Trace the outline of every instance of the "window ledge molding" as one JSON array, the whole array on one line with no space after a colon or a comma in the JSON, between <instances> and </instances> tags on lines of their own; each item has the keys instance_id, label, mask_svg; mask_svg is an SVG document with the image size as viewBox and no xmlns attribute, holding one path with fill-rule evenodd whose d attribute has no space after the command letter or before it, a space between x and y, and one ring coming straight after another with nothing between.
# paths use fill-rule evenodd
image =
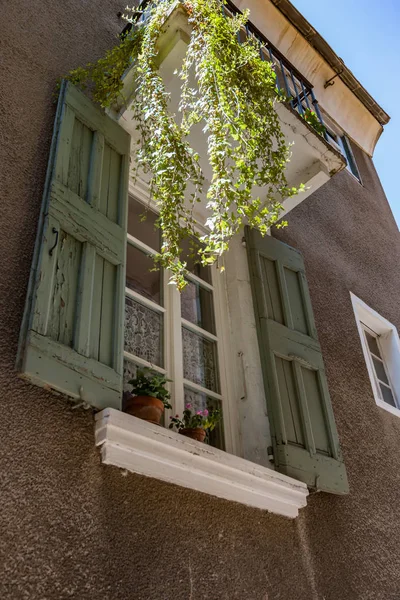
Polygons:
<instances>
[{"instance_id":1,"label":"window ledge molding","mask_svg":"<svg viewBox=\"0 0 400 600\"><path fill-rule=\"evenodd\" d=\"M308 494L307 486L303 483L277 472L180 435L168 429L151 424L112 408L108 408L96 414L95 437L96 445L101 447L101 458L103 464L116 466L135 473L158 479L225 499L265 510L291 518L297 517L300 508L305 507Z\"/></svg>"}]
</instances>

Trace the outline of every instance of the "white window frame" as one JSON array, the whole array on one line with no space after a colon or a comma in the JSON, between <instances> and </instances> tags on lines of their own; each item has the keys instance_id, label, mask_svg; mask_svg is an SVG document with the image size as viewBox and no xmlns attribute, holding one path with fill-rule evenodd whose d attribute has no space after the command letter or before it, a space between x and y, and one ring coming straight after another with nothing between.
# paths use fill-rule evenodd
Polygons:
<instances>
[{"instance_id":1,"label":"white window frame","mask_svg":"<svg viewBox=\"0 0 400 600\"><path fill-rule=\"evenodd\" d=\"M338 135L338 144L340 148L342 154L346 160L346 168L349 173L362 185L361 176L359 170L353 151L351 147L350 141L343 132L342 135ZM355 171L351 168L351 162L353 163Z\"/></svg>"},{"instance_id":2,"label":"white window frame","mask_svg":"<svg viewBox=\"0 0 400 600\"><path fill-rule=\"evenodd\" d=\"M346 171L361 185L363 185L359 169L353 153L349 139L341 128L335 123L323 112L323 119L329 139L329 143L335 147L342 155L346 161ZM357 174L355 174L351 168L350 159L353 163Z\"/></svg>"},{"instance_id":3,"label":"white window frame","mask_svg":"<svg viewBox=\"0 0 400 600\"><path fill-rule=\"evenodd\" d=\"M238 450L238 432L233 420L233 410L228 400L232 397L229 382L233 377L228 374L227 355L226 348L229 348L229 331L226 320L226 307L222 305L224 297L224 286L223 277L213 265L211 271L211 283L207 283L200 278L193 274L188 274L186 278L211 291L213 295L215 322L215 334L210 333L182 318L180 294L176 287L168 284L168 272L163 273L163 306L158 305L126 287L125 295L157 312L164 314L163 343L164 367L160 367L125 351L123 356L134 364L143 367L148 367L173 379L170 385L172 410L165 412L167 426L170 414L182 414L184 409L184 387L189 388L195 392L202 393L221 402L223 421L224 440L226 452L236 454ZM217 352L217 365L220 387L220 393L213 392L183 377L182 326L208 339L216 342ZM158 213L156 205L150 199L147 185L142 180L134 185L130 184L128 195L154 212ZM127 233L127 242L151 256L158 254L155 250ZM202 233L202 229L199 224L198 231Z\"/></svg>"},{"instance_id":4,"label":"white window frame","mask_svg":"<svg viewBox=\"0 0 400 600\"><path fill-rule=\"evenodd\" d=\"M399 417L400 417L400 341L398 332L396 327L351 292L350 292L352 304L360 337L363 352L376 404L381 408ZM384 365L387 373L393 395L398 408L393 407L381 399L381 395L378 386L377 379L373 365L371 355L364 332L365 326L377 335Z\"/></svg>"}]
</instances>

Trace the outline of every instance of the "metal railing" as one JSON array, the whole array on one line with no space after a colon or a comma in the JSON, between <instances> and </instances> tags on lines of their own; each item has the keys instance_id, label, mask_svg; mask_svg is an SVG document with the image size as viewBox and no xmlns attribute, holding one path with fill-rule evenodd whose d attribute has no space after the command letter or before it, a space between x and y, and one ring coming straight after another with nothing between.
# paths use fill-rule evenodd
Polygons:
<instances>
[{"instance_id":1,"label":"metal railing","mask_svg":"<svg viewBox=\"0 0 400 600\"><path fill-rule=\"evenodd\" d=\"M270 61L274 66L278 91L282 91L288 99L290 106L295 110L304 118L307 110L314 111L320 124L324 125L321 113L318 106L318 102L314 94L312 86L296 69L269 41L253 24L249 21L238 35L239 41L244 43L251 37L258 46L261 59ZM228 0L227 4L222 6L223 13L228 16L233 16L241 13L230 0Z\"/></svg>"},{"instance_id":2,"label":"metal railing","mask_svg":"<svg viewBox=\"0 0 400 600\"><path fill-rule=\"evenodd\" d=\"M300 114L303 118L307 116L307 111L314 111L321 126L324 127L323 119L318 105L318 101L315 97L312 86L297 70L268 40L253 24L249 21L238 34L238 38L241 43L244 43L250 39L259 47L260 56L262 60L270 61L273 64L276 75L276 83L278 91L283 93L286 97L290 106ZM228 17L232 17L237 14L242 14L230 0L226 3L221 5L223 14ZM150 4L151 0L143 0L137 9L136 18L136 23L146 19L146 7ZM123 30L122 35L127 33L133 25L129 24ZM325 139L327 139L325 132L324 134Z\"/></svg>"}]
</instances>

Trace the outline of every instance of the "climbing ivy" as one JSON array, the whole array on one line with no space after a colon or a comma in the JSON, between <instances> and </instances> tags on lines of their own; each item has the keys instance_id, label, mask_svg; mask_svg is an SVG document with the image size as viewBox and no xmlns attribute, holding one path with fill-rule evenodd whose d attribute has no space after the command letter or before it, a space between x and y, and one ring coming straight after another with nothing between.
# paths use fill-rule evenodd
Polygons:
<instances>
[{"instance_id":1,"label":"climbing ivy","mask_svg":"<svg viewBox=\"0 0 400 600\"><path fill-rule=\"evenodd\" d=\"M126 9L133 28L120 43L96 63L72 71L68 78L76 84L90 89L93 99L106 108L122 101L128 103L137 128L138 140L135 154L134 177L141 171L151 174L150 192L159 209L158 223L162 233L162 248L157 260L160 265L171 270L171 280L182 290L185 285L186 262L181 257L182 240L189 236L198 236L200 244L199 258L204 265L214 264L228 248L231 239L245 222L265 234L272 225L282 226L278 221L283 199L293 195L303 188L288 187L284 171L290 158L290 149L281 130L276 108L278 103L284 100L277 91L275 70L270 62L261 60L258 43L249 36L244 44L237 37L248 20L248 12L228 18L224 16L220 0L153 0L146 8L145 18L136 23L133 13L138 9ZM175 74L180 81L181 89L178 118L170 112L169 103L170 99L159 71L157 44L164 24L175 5L181 5L186 10L191 33L183 64ZM189 136L200 123L205 136L212 175L209 182L204 178L200 164L200 157L189 144ZM208 233L201 236L196 233L193 209L196 202L200 202L207 198L208 217L205 224ZM134 70L133 95L128 99L123 97L123 75L132 66ZM255 194L255 188L262 188L262 195Z\"/></svg>"}]
</instances>

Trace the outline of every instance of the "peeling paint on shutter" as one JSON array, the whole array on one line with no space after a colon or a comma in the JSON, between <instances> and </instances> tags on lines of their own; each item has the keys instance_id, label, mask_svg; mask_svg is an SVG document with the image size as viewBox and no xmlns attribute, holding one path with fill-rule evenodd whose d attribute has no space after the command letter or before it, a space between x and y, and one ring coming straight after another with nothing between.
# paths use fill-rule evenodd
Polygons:
<instances>
[{"instance_id":1,"label":"peeling paint on shutter","mask_svg":"<svg viewBox=\"0 0 400 600\"><path fill-rule=\"evenodd\" d=\"M80 398L98 408L111 407L120 408L122 391L124 302L127 204L130 146L130 136L114 121L102 112L83 94L69 83L63 82L57 111L36 245L21 336L17 366L24 377L41 386L51 388L75 398Z\"/></svg>"},{"instance_id":2,"label":"peeling paint on shutter","mask_svg":"<svg viewBox=\"0 0 400 600\"><path fill-rule=\"evenodd\" d=\"M268 407L273 437L275 466L279 471L305 482L312 489L341 494L348 493L348 485L346 472L342 457L328 389L321 350L318 340L306 277L303 258L299 252L270 236L262 237L258 231L246 227L246 242L255 308L259 342Z\"/></svg>"}]
</instances>

